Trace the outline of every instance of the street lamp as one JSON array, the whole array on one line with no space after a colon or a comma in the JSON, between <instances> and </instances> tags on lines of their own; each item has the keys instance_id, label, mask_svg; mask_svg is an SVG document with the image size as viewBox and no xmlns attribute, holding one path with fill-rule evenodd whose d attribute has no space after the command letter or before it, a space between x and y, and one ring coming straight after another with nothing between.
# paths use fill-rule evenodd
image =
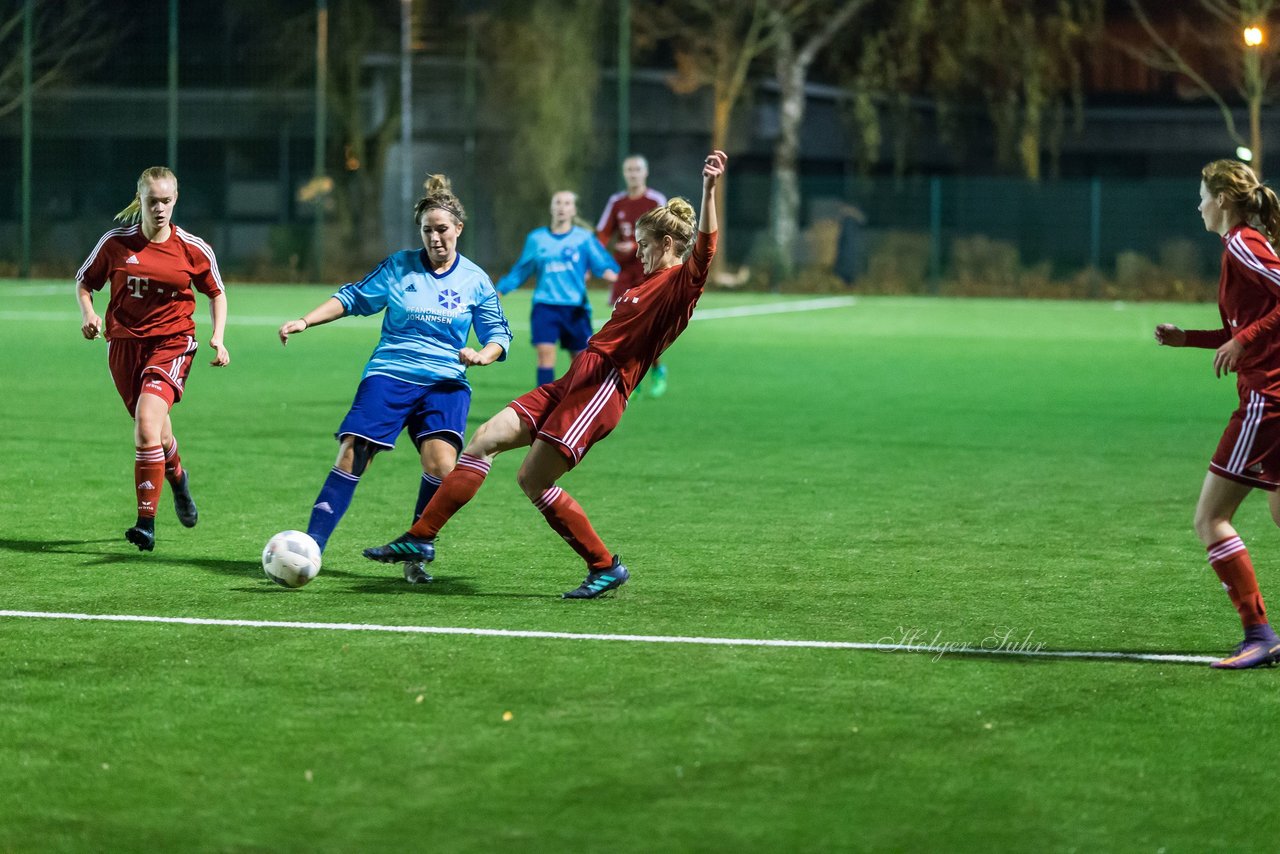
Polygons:
<instances>
[{"instance_id":1,"label":"street lamp","mask_svg":"<svg viewBox=\"0 0 1280 854\"><path fill-rule=\"evenodd\" d=\"M1255 26L1251 26L1243 29L1243 35L1244 43L1247 47L1256 48L1262 46L1265 39L1265 34L1261 27Z\"/></svg>"}]
</instances>

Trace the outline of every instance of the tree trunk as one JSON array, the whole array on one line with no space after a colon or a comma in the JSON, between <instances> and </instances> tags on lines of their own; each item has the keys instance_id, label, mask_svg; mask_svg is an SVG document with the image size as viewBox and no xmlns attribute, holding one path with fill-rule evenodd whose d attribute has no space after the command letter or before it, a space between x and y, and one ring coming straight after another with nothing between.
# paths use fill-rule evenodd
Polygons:
<instances>
[{"instance_id":1,"label":"tree trunk","mask_svg":"<svg viewBox=\"0 0 1280 854\"><path fill-rule=\"evenodd\" d=\"M795 246L799 228L800 191L798 169L799 137L806 106L804 89L807 67L796 61L790 34L780 37L776 59L776 74L779 87L779 137L775 145L773 173L773 202L771 216L773 287L777 289L780 283L791 276L795 268Z\"/></svg>"},{"instance_id":2,"label":"tree trunk","mask_svg":"<svg viewBox=\"0 0 1280 854\"><path fill-rule=\"evenodd\" d=\"M1262 95L1258 94L1249 98L1248 104L1250 127L1250 146L1253 156L1252 166L1259 180L1263 180L1263 165L1264 155L1261 122Z\"/></svg>"}]
</instances>

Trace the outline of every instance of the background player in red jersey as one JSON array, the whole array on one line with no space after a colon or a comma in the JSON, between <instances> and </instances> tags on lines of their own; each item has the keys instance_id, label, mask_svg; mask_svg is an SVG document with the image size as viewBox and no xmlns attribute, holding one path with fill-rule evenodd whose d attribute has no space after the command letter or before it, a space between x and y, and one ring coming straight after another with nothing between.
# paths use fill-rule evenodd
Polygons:
<instances>
[{"instance_id":1,"label":"background player in red jersey","mask_svg":"<svg viewBox=\"0 0 1280 854\"><path fill-rule=\"evenodd\" d=\"M713 151L704 161L702 202L695 240L695 212L686 200L678 198L644 215L636 225L636 252L647 278L620 295L610 320L591 339L564 376L519 397L478 429L457 462L411 530L387 545L364 550L365 557L382 562L397 562L409 559L434 560L434 538L452 516L475 495L489 471L494 457L504 451L531 445L517 476L521 488L550 525L587 564L587 578L564 598L587 599L621 586L630 577L627 569L600 539L580 505L555 483L581 461L592 445L604 438L618 425L628 398L645 372L686 327L704 286L715 249L718 225L713 190L728 161L723 151Z\"/></svg>"},{"instance_id":2,"label":"background player in red jersey","mask_svg":"<svg viewBox=\"0 0 1280 854\"><path fill-rule=\"evenodd\" d=\"M626 189L610 196L596 226L597 237L602 244L611 249L621 270L611 287L610 305L614 305L624 291L643 280L646 274L636 253L635 228L642 215L668 202L663 194L646 186L649 173L647 160L641 155L633 154L623 159L622 170ZM660 397L667 390L667 369L658 361L654 361L649 392L654 397Z\"/></svg>"},{"instance_id":3,"label":"background player in red jersey","mask_svg":"<svg viewBox=\"0 0 1280 854\"><path fill-rule=\"evenodd\" d=\"M1167 346L1215 349L1213 364L1217 377L1236 372L1240 404L1230 420L1210 464L1196 509L1194 527L1208 551L1208 560L1222 582L1241 619L1246 636L1233 655L1212 665L1222 669L1242 669L1280 661L1280 640L1269 624L1249 554L1231 522L1237 509L1253 488L1267 490L1272 517L1280 525L1280 362L1280 262L1270 242L1280 238L1280 201L1270 189L1261 185L1251 168L1235 160L1218 160L1203 168L1199 210L1207 230L1220 234L1224 243L1218 300L1223 326L1219 329L1186 331L1167 323L1155 327L1156 341Z\"/></svg>"},{"instance_id":4,"label":"background player in red jersey","mask_svg":"<svg viewBox=\"0 0 1280 854\"><path fill-rule=\"evenodd\" d=\"M190 492L188 475L181 462L169 414L172 405L181 399L197 346L193 316L196 289L209 297L213 331L209 342L214 351L213 367L227 366L230 357L223 343L226 314L226 295L212 248L204 241L172 223L172 213L178 197L177 177L166 167L150 167L140 175L134 200L115 219L133 224L105 232L76 275L83 336L90 341L104 333L103 320L94 310L92 294L110 282L105 328L109 367L117 389L134 422L137 521L124 537L142 551L152 551L155 541L155 516L164 478L173 486L176 515L185 527L195 526L199 514Z\"/></svg>"}]
</instances>

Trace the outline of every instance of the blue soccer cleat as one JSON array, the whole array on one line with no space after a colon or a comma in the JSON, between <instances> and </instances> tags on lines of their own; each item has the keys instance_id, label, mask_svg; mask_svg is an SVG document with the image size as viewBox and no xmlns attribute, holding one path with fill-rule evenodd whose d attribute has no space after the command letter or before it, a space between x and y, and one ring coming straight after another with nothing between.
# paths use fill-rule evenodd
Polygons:
<instances>
[{"instance_id":1,"label":"blue soccer cleat","mask_svg":"<svg viewBox=\"0 0 1280 854\"><path fill-rule=\"evenodd\" d=\"M627 582L629 575L627 568L621 564L619 556L615 555L610 568L591 572L578 588L561 594L564 599L593 599L609 591L617 589Z\"/></svg>"},{"instance_id":2,"label":"blue soccer cleat","mask_svg":"<svg viewBox=\"0 0 1280 854\"><path fill-rule=\"evenodd\" d=\"M427 564L434 560L435 553L434 538L422 539L406 532L386 545L363 549L363 555L368 559L384 563L398 563L408 561L420 561Z\"/></svg>"},{"instance_id":3,"label":"blue soccer cleat","mask_svg":"<svg viewBox=\"0 0 1280 854\"><path fill-rule=\"evenodd\" d=\"M1280 640L1273 639L1264 641L1247 640L1238 645L1232 656L1213 663L1211 667L1217 669L1247 669L1262 666L1270 666L1280 661Z\"/></svg>"}]
</instances>

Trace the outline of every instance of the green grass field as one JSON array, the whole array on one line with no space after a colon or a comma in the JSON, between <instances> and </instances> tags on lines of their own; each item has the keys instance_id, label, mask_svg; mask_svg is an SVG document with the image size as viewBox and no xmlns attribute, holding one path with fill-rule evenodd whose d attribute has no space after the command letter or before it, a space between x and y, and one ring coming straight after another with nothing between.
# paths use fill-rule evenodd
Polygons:
<instances>
[{"instance_id":1,"label":"green grass field","mask_svg":"<svg viewBox=\"0 0 1280 854\"><path fill-rule=\"evenodd\" d=\"M347 319L278 346L273 329L321 300L330 288L231 286L230 367L210 369L205 345L173 418L202 514L198 528L181 529L164 495L157 551L141 555L120 537L133 518L131 425L108 379L103 341L83 341L69 283L0 284L0 562L4 610L631 635L875 643L911 634L921 642L977 647L1001 635L1050 650L1223 655L1239 640L1239 624L1189 526L1208 457L1236 400L1233 382L1214 379L1208 351L1158 349L1150 337L1155 322L1214 325L1215 307L861 298L841 308L697 319L668 354L672 388L663 400L634 400L619 429L562 482L633 571L632 582L609 600L562 602L584 571L514 484L520 453L500 456L482 492L441 537L435 585L413 586L358 553L407 527L420 471L410 445L376 459L311 586L288 592L263 578L257 556L272 532L301 527L337 448L332 438L377 336L376 322ZM1269 791L1280 700L1276 672L1215 673L1201 663L374 632L0 617L0 850L449 851L1243 851L1274 845L1280 822L1272 808L1236 810ZM527 295L507 302L518 340L507 363L473 371L472 428L532 384ZM1280 603L1280 536L1258 496L1237 517L1272 603ZM795 298L708 294L700 310L782 306Z\"/></svg>"}]
</instances>

